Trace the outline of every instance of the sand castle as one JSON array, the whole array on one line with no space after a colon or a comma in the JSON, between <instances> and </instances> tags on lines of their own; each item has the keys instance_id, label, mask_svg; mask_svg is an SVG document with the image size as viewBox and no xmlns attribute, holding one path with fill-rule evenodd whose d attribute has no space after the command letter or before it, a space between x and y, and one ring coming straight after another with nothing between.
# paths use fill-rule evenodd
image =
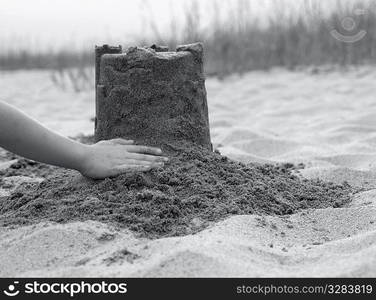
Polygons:
<instances>
[{"instance_id":1,"label":"sand castle","mask_svg":"<svg viewBox=\"0 0 376 300\"><path fill-rule=\"evenodd\" d=\"M162 168L157 168L145 173L131 172L101 181L82 180L73 172L21 161L7 170L5 176L37 173L48 179L33 187L29 186L22 187L0 203L0 225L32 224L42 221L66 222L94 220L127 228L140 235L151 238L184 235L202 230L210 224L232 215L246 214L289 215L303 209L314 208L341 207L349 203L353 188L347 184L334 184L317 180L305 180L296 174L294 165L245 164L231 160L212 150L210 139L205 84L203 72L203 49L199 43L178 47L177 52L169 52L167 48L155 46L147 48L132 47L123 54L121 47L102 46L96 48L96 109L95 140L121 137L134 140L138 143L162 147L171 160Z\"/></svg>"},{"instance_id":2,"label":"sand castle","mask_svg":"<svg viewBox=\"0 0 376 300\"><path fill-rule=\"evenodd\" d=\"M172 154L170 164L147 173L128 174L100 181L90 181L76 173L25 160L0 150L0 188L11 195L0 195L0 275L6 277L40 276L45 277L99 276L110 277L235 277L272 276L317 277L376 276L376 218L375 125L376 114L374 96L376 71L365 66L350 71L313 74L305 71L272 70L268 72L255 72L228 79L207 78L212 142L224 145L220 149L229 159L215 152L195 150ZM66 135L75 136L80 132L92 133L93 125L89 120L94 114L92 91L82 92L72 101L71 94L51 87L50 72L28 71L24 72L5 72L1 96L39 116L45 116L44 124ZM278 161L305 163L305 168L292 173L293 164L274 166ZM92 136L80 137L83 142L92 142ZM347 180L354 188L340 184Z\"/></svg>"},{"instance_id":3,"label":"sand castle","mask_svg":"<svg viewBox=\"0 0 376 300\"><path fill-rule=\"evenodd\" d=\"M168 48L154 45L150 47L131 47L124 54L121 47L113 47L107 45L96 47L96 112L95 135L96 140L109 139L120 137L134 140L138 143L161 147L165 150L171 149L167 146L180 145L184 143L199 145L212 151L209 128L208 113L203 65L203 47L201 43L179 46L173 53Z\"/></svg>"}]
</instances>

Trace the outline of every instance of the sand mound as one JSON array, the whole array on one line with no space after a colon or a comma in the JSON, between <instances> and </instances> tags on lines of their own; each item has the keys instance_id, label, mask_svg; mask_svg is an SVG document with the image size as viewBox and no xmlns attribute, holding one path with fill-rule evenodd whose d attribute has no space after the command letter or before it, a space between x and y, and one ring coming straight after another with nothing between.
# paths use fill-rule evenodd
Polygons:
<instances>
[{"instance_id":1,"label":"sand mound","mask_svg":"<svg viewBox=\"0 0 376 300\"><path fill-rule=\"evenodd\" d=\"M0 203L0 225L37 223L45 220L61 222L91 220L113 223L150 237L155 237L187 234L201 230L207 226L209 222L221 220L230 215L247 214L268 214L285 215L309 208L340 207L350 201L351 186L344 184L334 184L316 180L303 180L293 174L294 165L288 164L278 166L253 164L249 165L231 161L217 153L213 153L202 148L174 149L174 153L169 164L163 168L146 173L133 173L102 181L94 181L82 178L73 172L49 169L55 174L42 183L22 185ZM26 172L28 164L24 161L13 165L19 173ZM46 170L34 162L31 167L41 170Z\"/></svg>"}]
</instances>

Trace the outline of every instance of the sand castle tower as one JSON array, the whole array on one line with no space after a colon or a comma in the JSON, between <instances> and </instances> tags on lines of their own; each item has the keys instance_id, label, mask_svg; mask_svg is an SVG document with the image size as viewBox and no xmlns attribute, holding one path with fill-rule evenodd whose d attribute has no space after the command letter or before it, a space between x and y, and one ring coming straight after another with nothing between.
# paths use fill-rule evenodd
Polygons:
<instances>
[{"instance_id":1,"label":"sand castle tower","mask_svg":"<svg viewBox=\"0 0 376 300\"><path fill-rule=\"evenodd\" d=\"M96 111L95 134L96 140L110 139L118 137L133 139L138 143L153 146L159 146L166 150L170 146L177 146L188 143L202 146L212 151L209 128L208 113L203 65L203 47L201 43L187 45L180 46L174 51L169 51L167 47L156 46L146 47L131 47L123 54L121 47L112 47L107 45L96 47L96 70L95 74L96 98Z\"/></svg>"}]
</instances>

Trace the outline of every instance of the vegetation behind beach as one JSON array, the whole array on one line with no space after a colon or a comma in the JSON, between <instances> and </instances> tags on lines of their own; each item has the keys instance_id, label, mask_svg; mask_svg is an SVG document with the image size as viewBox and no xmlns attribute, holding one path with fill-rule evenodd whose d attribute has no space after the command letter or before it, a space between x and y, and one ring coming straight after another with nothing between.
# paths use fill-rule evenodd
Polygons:
<instances>
[{"instance_id":1,"label":"vegetation behind beach","mask_svg":"<svg viewBox=\"0 0 376 300\"><path fill-rule=\"evenodd\" d=\"M266 17L259 17L252 8L252 0L237 0L230 6L223 6L221 1L213 2L211 18L202 18L201 8L198 1L189 2L182 17L171 17L169 29L167 33L159 28L157 20L148 19L145 25L145 32L151 33L151 38L140 38L137 43L141 45L158 44L169 45L172 49L178 44L200 41L205 42L206 58L206 72L210 75L224 76L235 73L242 73L252 70L263 70L275 67L285 67L333 65L347 66L374 62L376 57L376 6L372 1L362 0L333 2L333 8L329 11L323 5L325 0L304 0L298 7L290 2L274 0L271 10ZM75 50L57 50L44 52L32 51L25 49L0 52L0 70L37 69L51 69L60 73L56 78L60 76L76 77L89 76L85 68L93 66L93 49ZM333 29L349 38L355 36L362 30L367 34L357 42L344 42L333 36ZM66 75L62 74L72 67L79 70ZM355 20L354 26L348 22Z\"/></svg>"}]
</instances>

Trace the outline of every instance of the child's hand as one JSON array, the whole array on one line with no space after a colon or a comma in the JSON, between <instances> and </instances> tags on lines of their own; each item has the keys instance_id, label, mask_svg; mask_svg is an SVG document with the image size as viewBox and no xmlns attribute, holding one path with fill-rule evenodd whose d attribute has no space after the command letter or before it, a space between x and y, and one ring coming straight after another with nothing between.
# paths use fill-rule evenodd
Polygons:
<instances>
[{"instance_id":1,"label":"child's hand","mask_svg":"<svg viewBox=\"0 0 376 300\"><path fill-rule=\"evenodd\" d=\"M48 129L10 105L0 101L0 146L21 156L44 163L80 171L83 175L97 179L113 176L129 171L146 171L152 168L162 166L168 159L162 156L161 150L156 148L150 147L133 145L133 141L118 139L100 142L94 145L85 145L62 136Z\"/></svg>"},{"instance_id":2,"label":"child's hand","mask_svg":"<svg viewBox=\"0 0 376 300\"><path fill-rule=\"evenodd\" d=\"M168 158L161 156L162 152L160 149L152 147L133 145L133 141L121 139L112 139L114 140L102 141L92 145L85 146L84 149L82 165L79 170L83 175L95 179L101 179L107 177L112 177L130 171L147 171L152 168L164 166L164 162L168 161Z\"/></svg>"}]
</instances>

